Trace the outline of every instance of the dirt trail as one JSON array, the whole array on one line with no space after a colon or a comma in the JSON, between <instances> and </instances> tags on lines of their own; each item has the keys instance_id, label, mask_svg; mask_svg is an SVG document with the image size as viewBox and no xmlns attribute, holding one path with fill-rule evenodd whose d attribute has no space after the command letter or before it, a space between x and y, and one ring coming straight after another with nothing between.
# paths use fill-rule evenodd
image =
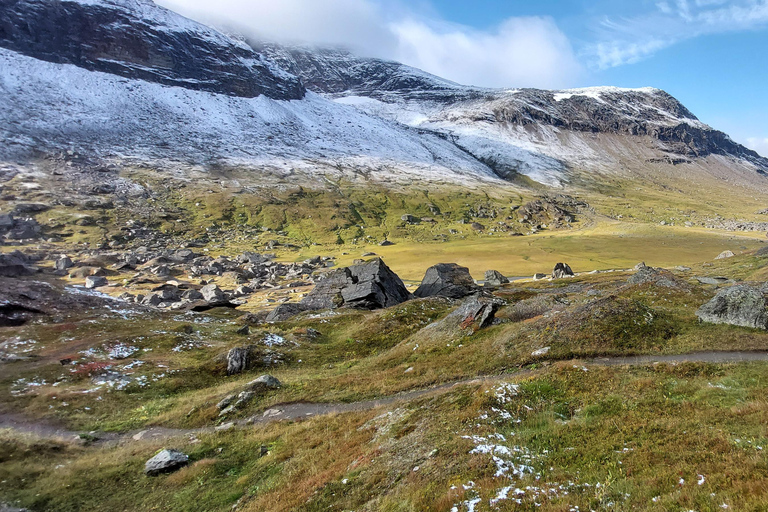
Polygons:
<instances>
[{"instance_id":1,"label":"dirt trail","mask_svg":"<svg viewBox=\"0 0 768 512\"><path fill-rule=\"evenodd\" d=\"M322 415L370 410L397 403L409 401L426 395L444 393L457 386L479 384L485 382L516 380L534 374L535 370L524 370L513 374L478 377L402 393L377 399L348 403L296 403L277 405L258 415L235 422L227 428L232 428L284 420L297 420ZM97 438L95 442L103 444L137 441L163 440L175 437L193 437L198 434L215 432L217 427L207 427L195 429L174 429L159 427L153 427L122 433L86 433L73 431L48 423L32 422L17 414L0 412L0 430L6 429L44 439L70 441ZM587 365L619 366L623 365L639 366L657 363L673 363L694 362L720 364L744 362L768 361L768 352L716 352L712 351L675 355L649 355L599 358L584 360L571 360L575 363Z\"/></svg>"}]
</instances>

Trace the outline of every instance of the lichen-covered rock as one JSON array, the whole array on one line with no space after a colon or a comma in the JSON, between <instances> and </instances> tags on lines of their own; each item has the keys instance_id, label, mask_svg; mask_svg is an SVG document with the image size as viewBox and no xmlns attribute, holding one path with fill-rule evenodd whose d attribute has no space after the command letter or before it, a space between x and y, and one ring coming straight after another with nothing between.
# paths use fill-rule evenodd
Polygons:
<instances>
[{"instance_id":1,"label":"lichen-covered rock","mask_svg":"<svg viewBox=\"0 0 768 512\"><path fill-rule=\"evenodd\" d=\"M249 347L235 347L230 350L227 355L227 374L232 375L241 373L247 369L250 362L250 353L251 351Z\"/></svg>"},{"instance_id":2,"label":"lichen-covered rock","mask_svg":"<svg viewBox=\"0 0 768 512\"><path fill-rule=\"evenodd\" d=\"M730 258L730 257L734 257L736 255L732 252L733 251L727 250L722 252L716 257L715 258L716 260Z\"/></svg>"},{"instance_id":3,"label":"lichen-covered rock","mask_svg":"<svg viewBox=\"0 0 768 512\"><path fill-rule=\"evenodd\" d=\"M185 454L177 450L169 449L164 449L148 460L145 464L144 473L149 476L156 476L163 473L169 473L175 471L188 464L190 458Z\"/></svg>"},{"instance_id":4,"label":"lichen-covered rock","mask_svg":"<svg viewBox=\"0 0 768 512\"><path fill-rule=\"evenodd\" d=\"M479 288L471 276L467 268L454 263L440 263L431 267L427 270L423 279L420 285L414 293L415 296L420 298L434 296L440 296L450 298L462 298L477 292Z\"/></svg>"},{"instance_id":5,"label":"lichen-covered rock","mask_svg":"<svg viewBox=\"0 0 768 512\"><path fill-rule=\"evenodd\" d=\"M222 290L218 286L214 284L209 284L202 287L200 291L202 295L204 300L210 303L219 303L226 302L226 296Z\"/></svg>"},{"instance_id":6,"label":"lichen-covered rock","mask_svg":"<svg viewBox=\"0 0 768 512\"><path fill-rule=\"evenodd\" d=\"M768 303L763 293L759 289L746 285L737 285L720 290L713 299L699 308L696 313L700 320L707 323L726 324L763 329L768 329Z\"/></svg>"}]
</instances>

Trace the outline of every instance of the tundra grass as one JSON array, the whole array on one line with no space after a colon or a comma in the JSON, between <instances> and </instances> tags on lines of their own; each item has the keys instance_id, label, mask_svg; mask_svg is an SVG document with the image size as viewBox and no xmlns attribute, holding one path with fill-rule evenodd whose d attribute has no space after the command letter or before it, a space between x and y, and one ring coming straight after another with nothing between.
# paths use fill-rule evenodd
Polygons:
<instances>
[{"instance_id":1,"label":"tundra grass","mask_svg":"<svg viewBox=\"0 0 768 512\"><path fill-rule=\"evenodd\" d=\"M510 377L510 384L476 384L380 410L264 425L164 442L130 442L118 446L92 447L22 438L9 432L0 435L0 497L35 510L165 510L169 511L266 510L548 510L634 510L669 511L764 510L768 484L768 467L765 462L768 365L761 363L731 365L658 365L634 369L588 367L560 364L525 378ZM173 474L150 478L141 473L143 463L160 448L172 446L190 454L191 465Z\"/></svg>"}]
</instances>

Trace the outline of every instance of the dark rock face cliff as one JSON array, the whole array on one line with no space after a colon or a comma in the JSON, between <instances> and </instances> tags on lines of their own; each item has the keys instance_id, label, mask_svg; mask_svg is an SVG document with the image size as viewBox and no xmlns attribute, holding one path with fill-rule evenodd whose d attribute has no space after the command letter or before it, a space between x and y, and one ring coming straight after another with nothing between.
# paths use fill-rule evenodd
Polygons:
<instances>
[{"instance_id":1,"label":"dark rock face cliff","mask_svg":"<svg viewBox=\"0 0 768 512\"><path fill-rule=\"evenodd\" d=\"M49 62L73 64L90 70L105 72L129 78L242 97L266 96L275 99L302 99L305 91L300 80L267 61L247 45L156 5L150 0L110 0L90 1L68 0L0 0L0 46Z\"/></svg>"}]
</instances>

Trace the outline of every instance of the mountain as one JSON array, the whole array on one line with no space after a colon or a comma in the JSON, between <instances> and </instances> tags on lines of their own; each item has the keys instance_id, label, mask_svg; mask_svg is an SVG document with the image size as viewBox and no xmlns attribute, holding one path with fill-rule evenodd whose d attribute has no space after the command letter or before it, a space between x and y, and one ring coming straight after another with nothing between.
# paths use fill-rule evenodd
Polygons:
<instances>
[{"instance_id":1,"label":"mountain","mask_svg":"<svg viewBox=\"0 0 768 512\"><path fill-rule=\"evenodd\" d=\"M254 52L247 44L228 37L210 28L182 17L155 4L150 0L47 1L31 0L1 0L0 5L0 46L31 57L54 63L75 65L91 71L98 71L162 84L243 97L265 96L275 99L302 99L305 89L297 78L286 73Z\"/></svg>"},{"instance_id":2,"label":"mountain","mask_svg":"<svg viewBox=\"0 0 768 512\"><path fill-rule=\"evenodd\" d=\"M768 161L701 122L675 98L658 89L621 89L608 87L562 91L526 89L488 89L460 85L399 63L358 57L344 51L248 43L188 19L145 0L0 0L0 136L0 158L11 162L72 153L97 162L138 163L176 170L226 168L249 170L264 183L274 180L323 184L326 176L407 184L413 181L468 184L520 182L521 175L548 186L561 187L610 177L645 178L707 175L763 187Z\"/></svg>"},{"instance_id":3,"label":"mountain","mask_svg":"<svg viewBox=\"0 0 768 512\"><path fill-rule=\"evenodd\" d=\"M490 89L462 86L399 63L358 57L342 50L289 47L266 43L252 43L253 47L291 73L301 77L308 88L342 103L351 104L366 112L409 125L445 134L457 145L493 168L497 175L508 177L520 172L553 186L565 182L573 171L614 172L618 168L637 168L638 162L650 164L680 164L701 163L711 156L708 163L716 168L731 165L760 174L768 173L768 159L734 142L725 134L706 125L677 100L665 92L654 88L626 89L603 87L557 91L529 89Z\"/></svg>"}]
</instances>

